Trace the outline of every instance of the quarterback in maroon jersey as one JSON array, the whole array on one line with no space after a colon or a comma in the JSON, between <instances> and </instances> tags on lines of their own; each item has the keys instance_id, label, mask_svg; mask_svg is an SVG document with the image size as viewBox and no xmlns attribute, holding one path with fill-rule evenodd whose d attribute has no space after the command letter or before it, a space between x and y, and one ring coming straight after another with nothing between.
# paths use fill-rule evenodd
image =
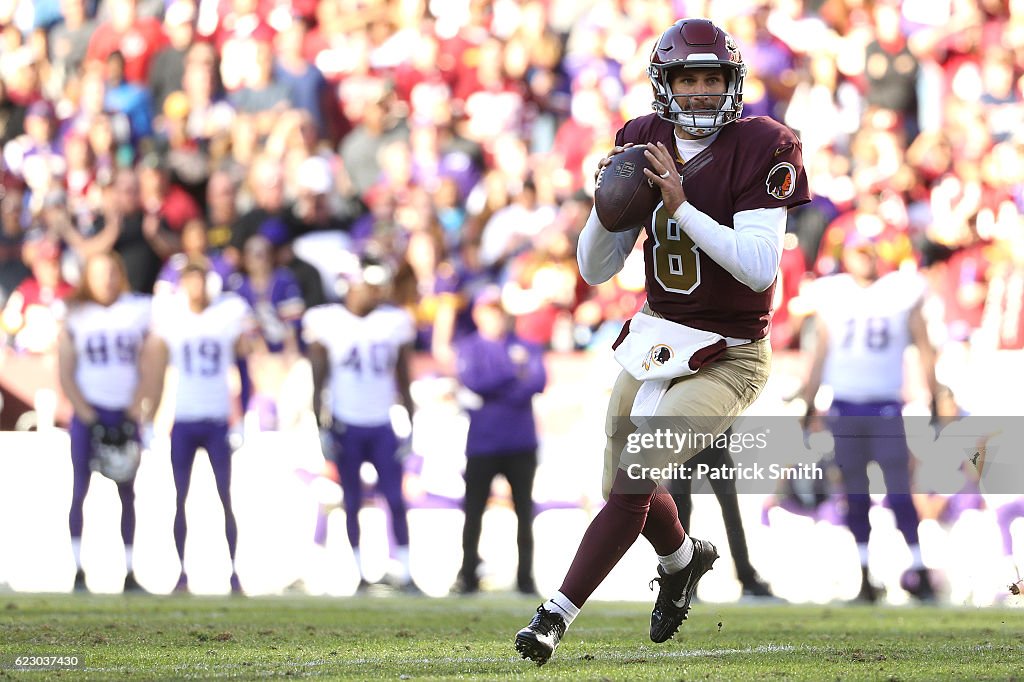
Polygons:
<instances>
[{"instance_id":1,"label":"quarterback in maroon jersey","mask_svg":"<svg viewBox=\"0 0 1024 682\"><path fill-rule=\"evenodd\" d=\"M616 134L616 146L601 163L602 167L627 146L644 145L651 168L644 171L663 199L643 224L624 232L609 233L592 211L580 238L577 256L582 277L593 286L608 280L620 270L643 230L647 304L624 328L615 345L615 358L624 367L612 391L607 414L604 491L608 501L589 526L558 593L539 607L531 623L516 634L515 647L523 657L544 664L585 602L641 533L658 553L659 594L651 617L650 639L661 643L671 638L686 617L697 583L718 557L714 544L686 536L670 494L647 471L685 462L702 449L701 440L691 439L688 447L663 451L638 451L634 437L650 417L667 418L676 430L720 435L757 398L767 379L770 362L769 329L773 291L781 257L788 209L810 200L799 140L788 128L766 117L742 119L745 66L734 40L723 30L706 19L684 19L667 29L653 48L648 71L654 91L653 113L627 122Z\"/></svg>"}]
</instances>

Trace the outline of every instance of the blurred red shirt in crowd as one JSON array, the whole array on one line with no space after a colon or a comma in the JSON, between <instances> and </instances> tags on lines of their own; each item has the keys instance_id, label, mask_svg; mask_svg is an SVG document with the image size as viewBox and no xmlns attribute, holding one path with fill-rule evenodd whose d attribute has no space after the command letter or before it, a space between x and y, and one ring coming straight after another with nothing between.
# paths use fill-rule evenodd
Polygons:
<instances>
[{"instance_id":1,"label":"blurred red shirt in crowd","mask_svg":"<svg viewBox=\"0 0 1024 682\"><path fill-rule=\"evenodd\" d=\"M149 64L154 55L169 42L158 19L150 17L138 18L136 0L110 0L110 19L99 26L89 42L86 59L105 62L113 52L120 52L125 60L124 75L128 82L145 85L148 81Z\"/></svg>"}]
</instances>

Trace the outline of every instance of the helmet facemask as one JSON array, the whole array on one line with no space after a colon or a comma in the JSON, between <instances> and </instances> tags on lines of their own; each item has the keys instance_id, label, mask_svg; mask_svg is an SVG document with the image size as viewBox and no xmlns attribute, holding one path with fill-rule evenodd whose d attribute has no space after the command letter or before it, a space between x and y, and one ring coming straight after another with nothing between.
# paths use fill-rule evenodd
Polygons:
<instances>
[{"instance_id":1,"label":"helmet facemask","mask_svg":"<svg viewBox=\"0 0 1024 682\"><path fill-rule=\"evenodd\" d=\"M695 60L691 58L685 62L670 62L666 64L650 64L648 71L655 97L652 107L658 116L680 127L688 133L697 137L706 137L741 117L743 106L743 82L746 70L745 65L718 60ZM672 74L678 69L685 68L721 68L727 85L722 95L699 94L674 94L671 89ZM705 100L696 103L692 100Z\"/></svg>"}]
</instances>

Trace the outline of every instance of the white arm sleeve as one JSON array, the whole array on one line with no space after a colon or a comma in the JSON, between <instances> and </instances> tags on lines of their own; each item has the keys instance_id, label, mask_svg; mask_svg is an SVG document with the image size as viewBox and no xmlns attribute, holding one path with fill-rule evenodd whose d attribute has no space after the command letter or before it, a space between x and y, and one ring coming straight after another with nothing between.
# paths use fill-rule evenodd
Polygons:
<instances>
[{"instance_id":1,"label":"white arm sleeve","mask_svg":"<svg viewBox=\"0 0 1024 682\"><path fill-rule=\"evenodd\" d=\"M577 258L580 272L584 280L591 285L597 285L609 280L621 270L641 231L640 227L623 232L611 233L603 227L596 214L596 209L592 209L589 217L580 235L577 250Z\"/></svg>"},{"instance_id":2,"label":"white arm sleeve","mask_svg":"<svg viewBox=\"0 0 1024 682\"><path fill-rule=\"evenodd\" d=\"M765 291L775 280L781 260L782 246L786 228L787 209L782 207L757 209L738 212L734 217L734 230L721 225L688 202L684 202L675 213L676 220L699 248L742 283L757 292Z\"/></svg>"}]
</instances>

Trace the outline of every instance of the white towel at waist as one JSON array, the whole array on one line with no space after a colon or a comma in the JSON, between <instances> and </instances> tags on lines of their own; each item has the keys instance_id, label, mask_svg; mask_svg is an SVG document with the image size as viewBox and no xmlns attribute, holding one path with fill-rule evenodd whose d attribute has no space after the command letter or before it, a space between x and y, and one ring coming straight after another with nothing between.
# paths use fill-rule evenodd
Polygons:
<instances>
[{"instance_id":1,"label":"white towel at waist","mask_svg":"<svg viewBox=\"0 0 1024 682\"><path fill-rule=\"evenodd\" d=\"M715 359L728 347L746 344L750 340L725 337L716 333L690 327L641 311L630 320L628 333L615 350L614 355L617 362L635 378L643 383L635 398L631 413L632 420L639 426L642 418L652 416L674 378L695 374L705 364Z\"/></svg>"}]
</instances>

